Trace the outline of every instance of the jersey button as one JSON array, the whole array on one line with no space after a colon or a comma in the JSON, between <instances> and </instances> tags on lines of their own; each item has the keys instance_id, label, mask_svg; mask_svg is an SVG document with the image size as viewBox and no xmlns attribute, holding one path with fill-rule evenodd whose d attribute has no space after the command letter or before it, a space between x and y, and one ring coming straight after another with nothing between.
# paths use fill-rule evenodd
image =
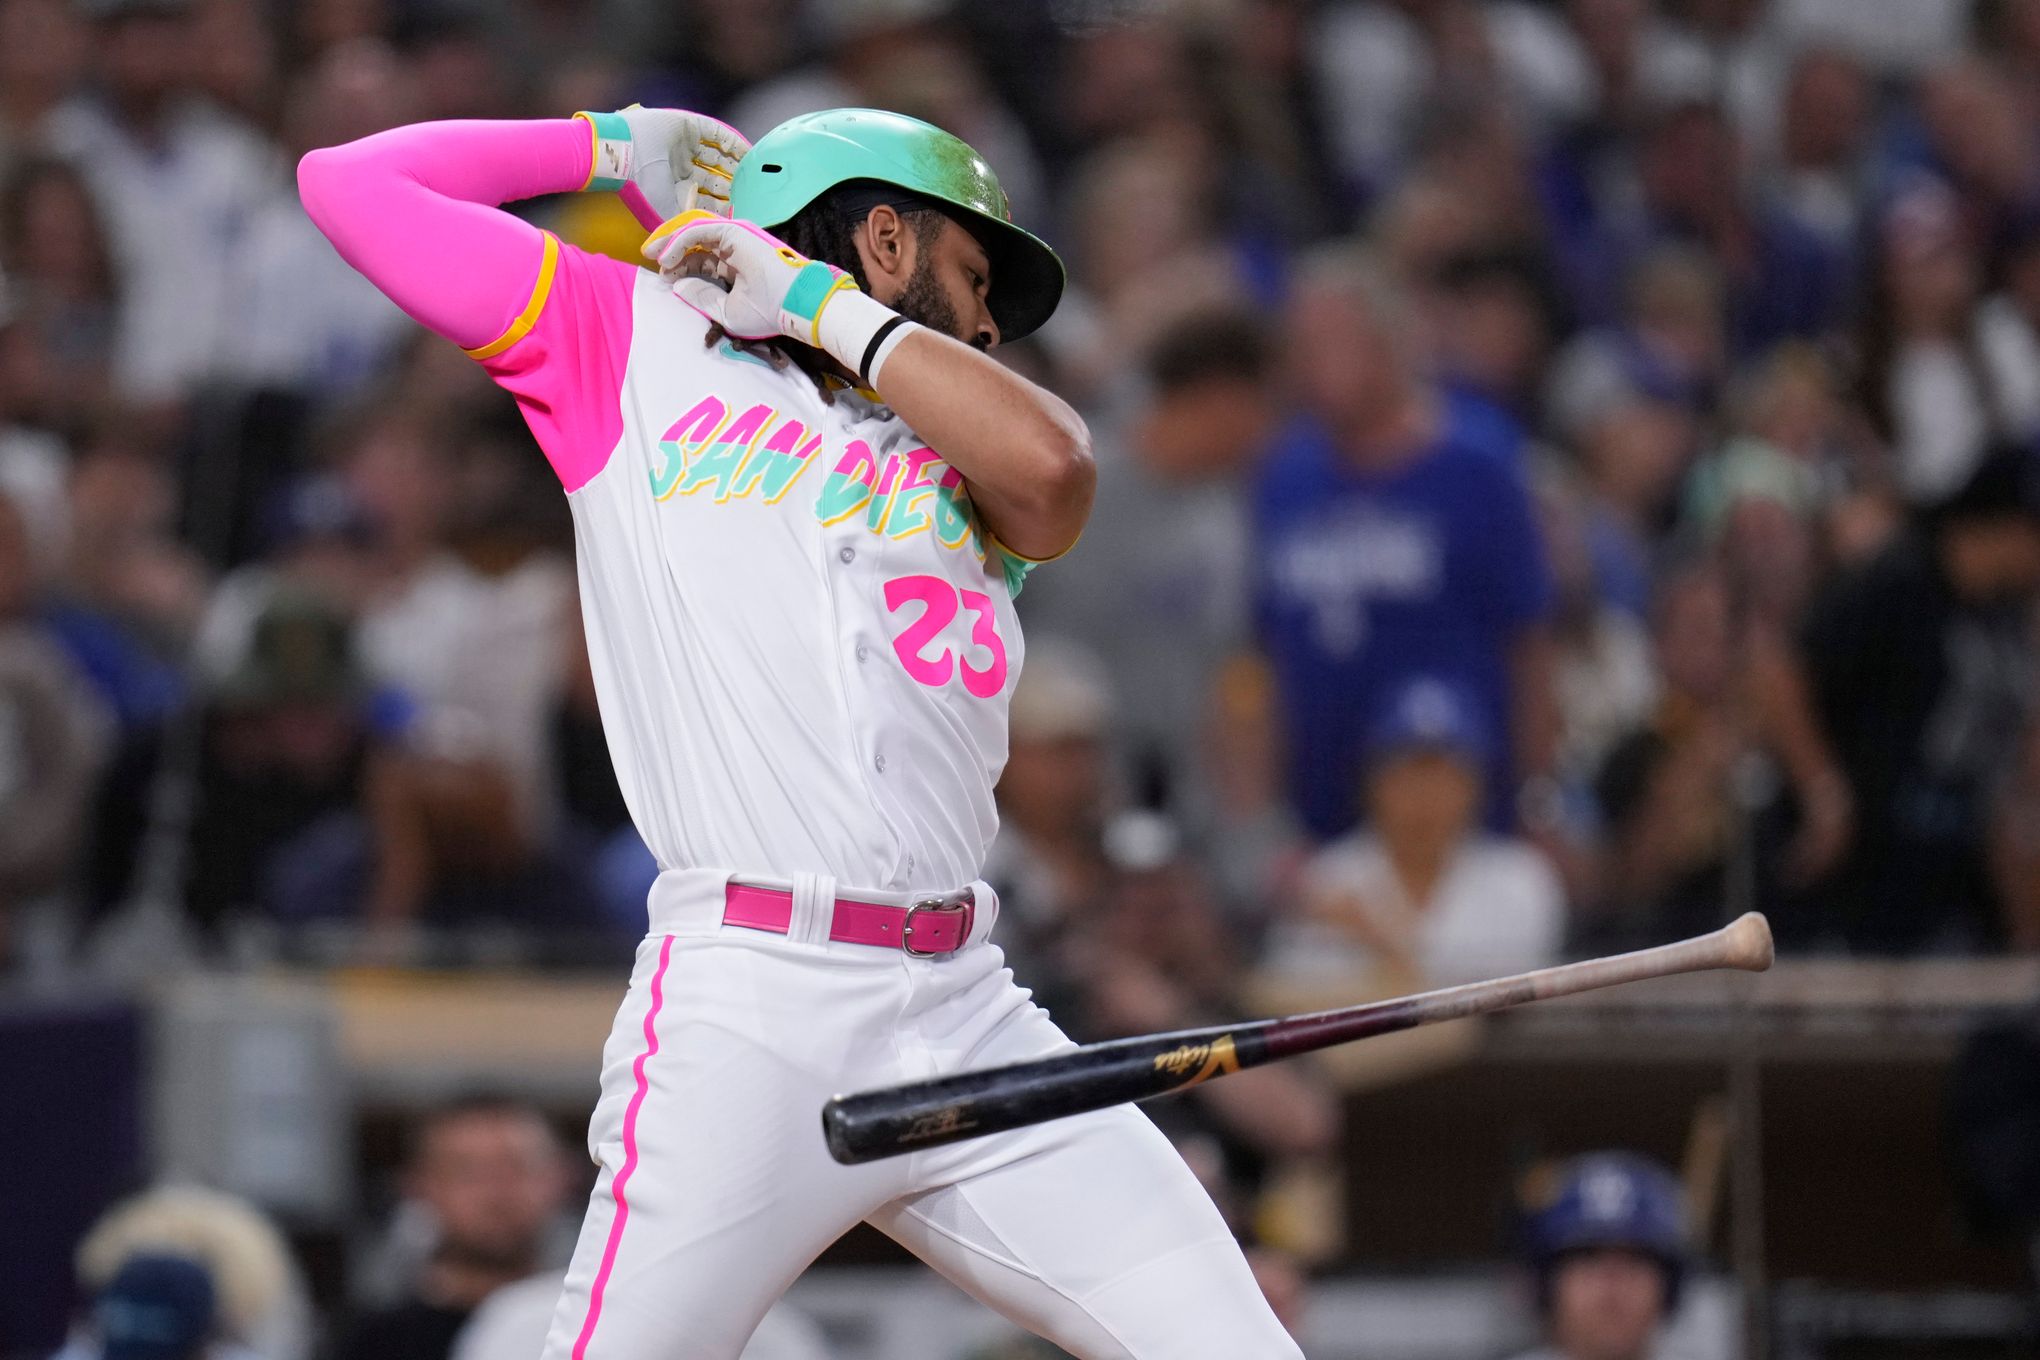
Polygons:
<instances>
[{"instance_id":1,"label":"jersey button","mask_svg":"<svg viewBox=\"0 0 2040 1360\"><path fill-rule=\"evenodd\" d=\"M874 766L877 772L882 774L886 768L886 759L883 754L879 754L874 757Z\"/></svg>"},{"instance_id":2,"label":"jersey button","mask_svg":"<svg viewBox=\"0 0 2040 1360\"><path fill-rule=\"evenodd\" d=\"M851 563L854 559L856 555L855 549L848 546L843 546L838 553L839 561L845 564Z\"/></svg>"},{"instance_id":3,"label":"jersey button","mask_svg":"<svg viewBox=\"0 0 2040 1360\"><path fill-rule=\"evenodd\" d=\"M869 649L867 645L861 642L855 646L855 654L856 660L860 663L867 661L869 653Z\"/></svg>"}]
</instances>

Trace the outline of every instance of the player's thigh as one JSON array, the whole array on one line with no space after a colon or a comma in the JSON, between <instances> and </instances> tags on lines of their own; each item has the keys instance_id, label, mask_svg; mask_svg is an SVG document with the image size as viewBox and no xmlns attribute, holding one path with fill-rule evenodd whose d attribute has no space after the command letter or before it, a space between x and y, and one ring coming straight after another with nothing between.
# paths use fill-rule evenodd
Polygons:
<instances>
[{"instance_id":1,"label":"player's thigh","mask_svg":"<svg viewBox=\"0 0 2040 1360\"><path fill-rule=\"evenodd\" d=\"M665 958L665 969L639 969L606 1055L603 1094L591 1135L600 1170L544 1352L545 1360L734 1360L767 1309L817 1253L894 1190L884 1167L844 1168L829 1160L815 1120L831 1084L781 1055L791 1041L746 1001L789 971L727 950L682 949Z\"/></svg>"},{"instance_id":2,"label":"player's thigh","mask_svg":"<svg viewBox=\"0 0 2040 1360\"><path fill-rule=\"evenodd\" d=\"M1208 1196L1168 1141L1137 1110L1121 1107L983 1141L1011 1155L964 1180L893 1201L869 1220L961 1287L1015 1321L1085 1360L1297 1360L1301 1353L1270 1310L1228 1228Z\"/></svg>"}]
</instances>

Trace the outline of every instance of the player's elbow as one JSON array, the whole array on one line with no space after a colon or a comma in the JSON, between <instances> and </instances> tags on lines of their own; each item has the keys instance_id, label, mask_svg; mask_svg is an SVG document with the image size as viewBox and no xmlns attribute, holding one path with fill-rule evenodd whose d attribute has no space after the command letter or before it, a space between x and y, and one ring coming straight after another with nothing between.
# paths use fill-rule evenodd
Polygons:
<instances>
[{"instance_id":1,"label":"player's elbow","mask_svg":"<svg viewBox=\"0 0 2040 1360\"><path fill-rule=\"evenodd\" d=\"M329 237L334 205L343 198L344 160L335 147L310 150L298 162L296 177L300 200L311 220Z\"/></svg>"},{"instance_id":2,"label":"player's elbow","mask_svg":"<svg viewBox=\"0 0 2040 1360\"><path fill-rule=\"evenodd\" d=\"M1034 460L1037 468L1029 483L1035 502L1032 508L1042 519L1060 521L1074 520L1079 528L1089 509L1095 489L1096 471L1088 429L1072 412L1066 419L1052 422L1037 443Z\"/></svg>"},{"instance_id":3,"label":"player's elbow","mask_svg":"<svg viewBox=\"0 0 2040 1360\"><path fill-rule=\"evenodd\" d=\"M296 175L300 200L312 222L330 239L352 217L359 221L363 207L375 199L371 183L375 177L372 161L357 152L360 142L311 150L299 160Z\"/></svg>"}]
</instances>

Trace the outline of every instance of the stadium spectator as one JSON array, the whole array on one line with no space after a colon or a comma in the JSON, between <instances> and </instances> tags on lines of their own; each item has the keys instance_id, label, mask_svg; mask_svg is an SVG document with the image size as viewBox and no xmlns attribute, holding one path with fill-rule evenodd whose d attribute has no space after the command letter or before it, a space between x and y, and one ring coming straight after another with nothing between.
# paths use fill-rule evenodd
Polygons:
<instances>
[{"instance_id":1,"label":"stadium spectator","mask_svg":"<svg viewBox=\"0 0 2040 1360\"><path fill-rule=\"evenodd\" d=\"M132 413L109 405L76 443L69 470L68 545L60 580L61 597L72 610L93 612L131 641L154 671L175 671L181 664L216 584L196 555L179 536L177 519L179 488L175 470L147 444ZM131 713L138 705L132 701L122 706Z\"/></svg>"},{"instance_id":2,"label":"stadium spectator","mask_svg":"<svg viewBox=\"0 0 2040 1360\"><path fill-rule=\"evenodd\" d=\"M1577 444L1577 458L1584 480L1588 543L1600 589L1610 603L1640 617L1648 611L1655 557L1675 518L1677 492L1692 465L1701 432L1693 415L1670 403L1626 394L1614 397L1588 421Z\"/></svg>"},{"instance_id":3,"label":"stadium spectator","mask_svg":"<svg viewBox=\"0 0 2040 1360\"><path fill-rule=\"evenodd\" d=\"M108 751L111 723L82 677L37 612L40 582L50 568L52 552L36 542L49 529L50 495L25 484L32 476L10 460L0 460L0 964L14 953L13 938L26 913L52 903L72 885L97 779Z\"/></svg>"},{"instance_id":4,"label":"stadium spectator","mask_svg":"<svg viewBox=\"0 0 2040 1360\"><path fill-rule=\"evenodd\" d=\"M1570 797L1591 780L1612 744L1643 719L1656 699L1657 678L1647 631L1640 617L1610 600L1592 552L1588 502L1577 480L1553 471L1538 488L1539 521L1550 558L1554 587L1553 629L1556 647L1554 678L1561 728L1559 763L1561 781Z\"/></svg>"},{"instance_id":5,"label":"stadium spectator","mask_svg":"<svg viewBox=\"0 0 2040 1360\"><path fill-rule=\"evenodd\" d=\"M1959 218L1957 201L1942 188L1929 184L1910 189L1884 212L1874 244L1876 267L1860 335L1862 400L1875 430L1890 445L1897 483L1910 501L1920 505L1941 499L1962 485L1993 437L1996 408L1986 372L1978 360L1971 318L1982 281L1979 260Z\"/></svg>"},{"instance_id":6,"label":"stadium spectator","mask_svg":"<svg viewBox=\"0 0 2040 1360\"><path fill-rule=\"evenodd\" d=\"M1565 895L1554 866L1533 845L1481 831L1479 812L1491 741L1469 693L1451 682L1421 677L1396 692L1366 738L1364 794L1367 830L1351 834L1323 848L1304 870L1304 923L1275 954L1275 967L1319 973L1328 968L1371 969L1387 990L1416 990L1524 971L1555 962L1565 930Z\"/></svg>"},{"instance_id":7,"label":"stadium spectator","mask_svg":"<svg viewBox=\"0 0 2040 1360\"><path fill-rule=\"evenodd\" d=\"M1662 402L1697 420L1704 416L1719 393L1728 362L1723 291L1718 271L1708 255L1681 245L1659 247L1637 263L1628 281L1622 314L1614 323L1585 330L1555 358L1545 397L1554 428L1575 440L1588 434L1597 418L1627 398Z\"/></svg>"},{"instance_id":8,"label":"stadium spectator","mask_svg":"<svg viewBox=\"0 0 2040 1360\"><path fill-rule=\"evenodd\" d=\"M1446 676L1466 686L1486 730L1507 735L1491 751L1485 779L1492 822L1508 824L1519 784L1552 775L1556 737L1548 628L1549 576L1516 450L1486 442L1454 421L1425 376L1405 297L1371 264L1341 246L1314 256L1300 275L1290 323L1300 410L1283 429L1261 472L1255 506L1258 638L1273 667L1288 744L1290 796L1309 829L1320 838L1339 834L1353 825L1362 736L1406 680L1422 673Z\"/></svg>"},{"instance_id":9,"label":"stadium spectator","mask_svg":"<svg viewBox=\"0 0 2040 1360\"><path fill-rule=\"evenodd\" d=\"M1662 1166L1634 1154L1606 1152L1587 1155L1535 1179L1524 1198L1523 1253L1531 1275L1544 1344L1522 1354L1517 1360L1650 1360L1663 1355L1660 1334L1679 1309L1681 1292L1691 1263L1686 1218L1680 1186Z\"/></svg>"},{"instance_id":10,"label":"stadium spectator","mask_svg":"<svg viewBox=\"0 0 2040 1360\"><path fill-rule=\"evenodd\" d=\"M1355 200L1364 202L1405 168L1430 113L1499 97L1510 117L1533 127L1545 126L1584 113L1582 95L1591 78L1558 19L1540 6L1513 3L1490 5L1461 0L1415 5L1371 1L1324 7L1312 45L1341 171Z\"/></svg>"},{"instance_id":11,"label":"stadium spectator","mask_svg":"<svg viewBox=\"0 0 2040 1360\"><path fill-rule=\"evenodd\" d=\"M1565 257L1569 285L1590 319L1605 320L1613 309L1602 280L1624 278L1628 269L1667 244L1705 252L1722 278L1729 348L1738 355L1754 354L1785 338L1818 336L1843 318L1848 259L1840 248L1742 187L1742 147L1724 110L1705 99L1688 99L1657 113L1636 149L1632 182L1619 187L1587 181L1567 193L1591 205L1570 230Z\"/></svg>"},{"instance_id":12,"label":"stadium spectator","mask_svg":"<svg viewBox=\"0 0 2040 1360\"><path fill-rule=\"evenodd\" d=\"M19 326L9 343L5 416L62 432L75 426L107 397L121 315L121 285L101 215L78 169L59 161L24 156L0 178L0 269L9 276L13 311Z\"/></svg>"},{"instance_id":13,"label":"stadium spectator","mask_svg":"<svg viewBox=\"0 0 2040 1360\"><path fill-rule=\"evenodd\" d=\"M495 424L394 414L373 416L355 431L342 455L343 480L374 526L372 580L359 625L363 665L377 681L400 690L416 709L413 744L486 777L507 800L505 863L531 858L545 844L554 816L547 760L547 723L563 681L575 597L571 563L554 546L557 503L549 494L541 503L536 525L529 509L531 478L543 465L525 438L500 438Z\"/></svg>"},{"instance_id":14,"label":"stadium spectator","mask_svg":"<svg viewBox=\"0 0 2040 1360\"><path fill-rule=\"evenodd\" d=\"M51 112L45 123L46 147L87 179L108 229L124 289L113 360L114 385L126 397L158 404L181 399L214 373L227 339L233 265L248 224L281 173L280 156L255 132L198 93L199 63L190 0L104 0L94 5L92 44L99 84L93 93L76 95Z\"/></svg>"},{"instance_id":15,"label":"stadium spectator","mask_svg":"<svg viewBox=\"0 0 2040 1360\"><path fill-rule=\"evenodd\" d=\"M66 1347L56 1360L253 1360L253 1352L218 1340L217 1290L210 1269L201 1262L180 1255L139 1253L126 1261L93 1302L88 1334Z\"/></svg>"},{"instance_id":16,"label":"stadium spectator","mask_svg":"<svg viewBox=\"0 0 2040 1360\"><path fill-rule=\"evenodd\" d=\"M1731 413L1735 424L1726 442L1696 462L1686 484L1682 516L1703 540L1715 538L1738 503L1749 497L1777 504L1799 522L1819 525L1831 505L1864 479L1828 364L1811 348L1793 345L1779 348L1747 371Z\"/></svg>"},{"instance_id":17,"label":"stadium spectator","mask_svg":"<svg viewBox=\"0 0 2040 1360\"><path fill-rule=\"evenodd\" d=\"M1792 659L1779 639L1748 623L1718 565L1694 560L1666 572L1652 626L1661 697L1644 722L1613 745L1596 781L1606 823L1605 912L1586 931L1606 945L1692 933L1716 927L1735 909L1731 873L1746 864L1756 902L1772 903L1786 887L1802 888L1832 869L1848 835L1850 806L1845 785L1811 721ZM1762 791L1757 804L1746 802L1751 790ZM1765 778L1750 777L1756 759Z\"/></svg>"},{"instance_id":18,"label":"stadium spectator","mask_svg":"<svg viewBox=\"0 0 2040 1360\"><path fill-rule=\"evenodd\" d=\"M159 811L153 792L157 779L188 780L194 807L181 897L191 921L213 937L251 922L337 921L394 930L420 913L430 877L412 774L370 726L369 699L346 617L314 594L280 587L259 603L234 647L222 653L202 679L202 738L193 768L161 765L183 755L156 733L132 740L111 773L94 860L99 903L111 907L125 896L136 849Z\"/></svg>"},{"instance_id":19,"label":"stadium spectator","mask_svg":"<svg viewBox=\"0 0 2040 1360\"><path fill-rule=\"evenodd\" d=\"M1931 156L1927 168L1959 197L1962 230L1973 247L1986 251L1997 249L2005 231L2040 207L2040 144L2002 68L1984 57L1967 55L1951 59L1928 73L1919 87L1918 107L1929 135Z\"/></svg>"},{"instance_id":20,"label":"stadium spectator","mask_svg":"<svg viewBox=\"0 0 2040 1360\"><path fill-rule=\"evenodd\" d=\"M404 315L333 250L306 216L293 187L280 182L249 221L245 244L235 260L235 307L223 368L249 387L275 387L335 400L354 395L386 366L411 327ZM414 87L400 61L384 44L366 40L330 50L295 84L284 109L284 133L292 160L313 148L341 144L411 120Z\"/></svg>"},{"instance_id":21,"label":"stadium spectator","mask_svg":"<svg viewBox=\"0 0 2040 1360\"><path fill-rule=\"evenodd\" d=\"M1860 64L1841 50L1815 47L1795 56L1784 88L1775 148L1767 159L1762 183L1784 216L1845 259L1855 256L1859 223L1866 197L1874 92Z\"/></svg>"},{"instance_id":22,"label":"stadium spectator","mask_svg":"<svg viewBox=\"0 0 2040 1360\"><path fill-rule=\"evenodd\" d=\"M2040 449L2040 214L2023 221L2007 235L1999 263L1999 287L1979 305L1976 318L1976 340L1983 373L2000 414L2002 432L2008 440Z\"/></svg>"},{"instance_id":23,"label":"stadium spectator","mask_svg":"<svg viewBox=\"0 0 2040 1360\"><path fill-rule=\"evenodd\" d=\"M1497 428L1496 441L1521 444L1540 415L1540 384L1552 347L1557 304L1543 278L1543 263L1535 257L1505 251L1446 259L1431 282L1434 332L1440 336L1439 366L1448 403L1462 422L1486 422Z\"/></svg>"},{"instance_id":24,"label":"stadium spectator","mask_svg":"<svg viewBox=\"0 0 2040 1360\"><path fill-rule=\"evenodd\" d=\"M1854 791L1858 829L1830 891L1788 933L1795 942L1838 944L1869 954L1986 948L2003 942L2005 927L1988 863L1991 798L2019 755L2015 739L2034 707L2032 606L2040 594L2040 471L2029 451L2001 447L1985 457L1960 490L1919 517L1915 527L1869 562L1831 581L1811 607L1802 640L1819 718Z\"/></svg>"},{"instance_id":25,"label":"stadium spectator","mask_svg":"<svg viewBox=\"0 0 2040 1360\"><path fill-rule=\"evenodd\" d=\"M1093 514L1083 537L1062 564L1031 579L1019 605L1029 625L1079 641L1105 662L1118 688L1141 699L1120 715L1114 743L1129 755L1137 796L1186 812L1208 813L1210 771L1207 764L1213 688L1220 667L1247 642L1249 534L1246 487L1271 418L1269 341L1253 312L1237 307L1186 313L1147 356L1147 394L1104 444Z\"/></svg>"},{"instance_id":26,"label":"stadium spectator","mask_svg":"<svg viewBox=\"0 0 2040 1360\"><path fill-rule=\"evenodd\" d=\"M0 3L0 177L4 177L18 158L28 154L38 136L42 120L79 82L87 57L83 30L69 0L5 0Z\"/></svg>"},{"instance_id":27,"label":"stadium spectator","mask_svg":"<svg viewBox=\"0 0 2040 1360\"><path fill-rule=\"evenodd\" d=\"M503 1098L477 1097L451 1103L429 1114L418 1129L403 1191L408 1202L425 1212L432 1232L429 1252L396 1304L357 1312L343 1321L325 1360L448 1360L463 1326L485 1299L533 1274L543 1264L548 1233L562 1209L569 1186L565 1157L551 1125L530 1106Z\"/></svg>"},{"instance_id":28,"label":"stadium spectator","mask_svg":"<svg viewBox=\"0 0 2040 1360\"><path fill-rule=\"evenodd\" d=\"M196 1352L204 1360L307 1360L311 1353L309 1299L284 1234L255 1207L235 1197L196 1186L163 1185L119 1202L99 1218L77 1248L76 1267L84 1298L104 1303L109 1292L119 1301L164 1308L159 1318L192 1329L200 1300L210 1293L210 1350ZM92 1329L94 1322L132 1342L131 1325L139 1319L88 1315L57 1360L159 1360L157 1351L99 1351ZM201 1287L192 1270L203 1276L210 1290Z\"/></svg>"}]
</instances>

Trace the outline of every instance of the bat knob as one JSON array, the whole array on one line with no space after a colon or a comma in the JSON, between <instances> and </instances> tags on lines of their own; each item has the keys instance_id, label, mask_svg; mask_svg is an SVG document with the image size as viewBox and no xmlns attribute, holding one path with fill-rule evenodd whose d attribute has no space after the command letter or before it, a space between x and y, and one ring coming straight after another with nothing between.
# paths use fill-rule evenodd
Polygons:
<instances>
[{"instance_id":1,"label":"bat knob","mask_svg":"<svg viewBox=\"0 0 2040 1360\"><path fill-rule=\"evenodd\" d=\"M850 1120L843 1106L844 1097L837 1095L823 1105L821 1118L826 1144L833 1158L840 1164L851 1165L869 1159L859 1154L851 1139Z\"/></svg>"},{"instance_id":2,"label":"bat knob","mask_svg":"<svg viewBox=\"0 0 2040 1360\"><path fill-rule=\"evenodd\" d=\"M1755 972L1768 971L1774 960L1774 943L1767 919L1762 913L1751 911L1724 927L1721 933L1725 949L1724 966Z\"/></svg>"}]
</instances>

